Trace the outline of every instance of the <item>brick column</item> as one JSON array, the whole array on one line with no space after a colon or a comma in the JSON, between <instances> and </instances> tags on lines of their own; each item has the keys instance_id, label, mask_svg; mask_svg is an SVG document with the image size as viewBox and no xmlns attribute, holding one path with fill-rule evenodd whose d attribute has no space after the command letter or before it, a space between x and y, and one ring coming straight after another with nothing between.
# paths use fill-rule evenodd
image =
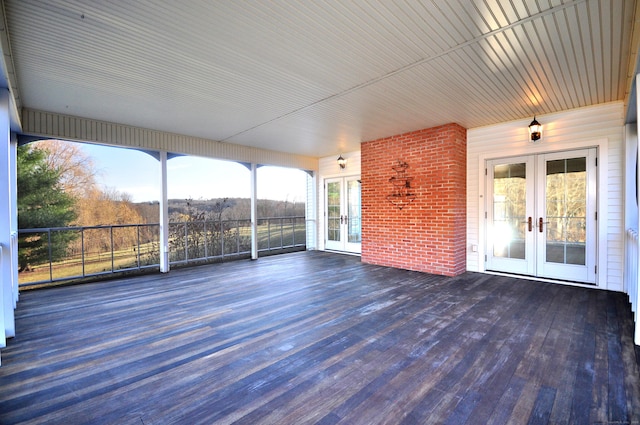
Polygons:
<instances>
[{"instance_id":1,"label":"brick column","mask_svg":"<svg viewBox=\"0 0 640 425\"><path fill-rule=\"evenodd\" d=\"M460 275L466 268L466 129L453 123L446 125L362 143L361 147L362 165L362 262L450 276ZM408 187L404 192L412 196L402 196L389 180L398 174L393 168L399 161L404 162L408 165L404 175L410 178Z\"/></svg>"}]
</instances>

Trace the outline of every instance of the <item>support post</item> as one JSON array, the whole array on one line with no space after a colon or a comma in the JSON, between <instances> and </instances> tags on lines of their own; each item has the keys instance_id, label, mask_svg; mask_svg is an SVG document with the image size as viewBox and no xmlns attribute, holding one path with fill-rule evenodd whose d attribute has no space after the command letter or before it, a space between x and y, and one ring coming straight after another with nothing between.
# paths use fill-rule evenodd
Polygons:
<instances>
[{"instance_id":1,"label":"support post","mask_svg":"<svg viewBox=\"0 0 640 425\"><path fill-rule=\"evenodd\" d=\"M160 249L160 273L168 273L170 269L169 260L169 246L168 237L169 233L168 228L169 224L168 211L167 169L167 151L160 151L160 166L161 192L159 207L159 215L160 233L159 237Z\"/></svg>"},{"instance_id":2,"label":"support post","mask_svg":"<svg viewBox=\"0 0 640 425\"><path fill-rule=\"evenodd\" d=\"M251 176L251 245L251 260L258 260L258 238L257 227L258 223L257 210L257 164L252 163L250 168Z\"/></svg>"},{"instance_id":3,"label":"support post","mask_svg":"<svg viewBox=\"0 0 640 425\"><path fill-rule=\"evenodd\" d=\"M10 138L10 119L9 115L10 97L8 90L3 88L0 92L0 147L0 192L0 217L0 309L0 347L6 347L6 338L15 336L14 304L14 270L18 266L13 260L12 248L14 245L12 233L12 210L15 203L11 196L15 193L16 180L12 180L14 164L11 163L11 152L13 148Z\"/></svg>"},{"instance_id":4,"label":"support post","mask_svg":"<svg viewBox=\"0 0 640 425\"><path fill-rule=\"evenodd\" d=\"M19 298L18 263L18 229L17 206L17 149L18 143L17 138L17 134L11 132L10 151L10 157L9 161L10 165L10 198L11 202L10 207L11 233L11 253L13 297L13 304L14 310L17 306L17 302Z\"/></svg>"},{"instance_id":5,"label":"support post","mask_svg":"<svg viewBox=\"0 0 640 425\"><path fill-rule=\"evenodd\" d=\"M318 192L317 172L313 171L306 171L307 175L306 211L305 212L306 243L307 250L314 250L318 249L318 241L320 237L318 234L319 223L318 222Z\"/></svg>"},{"instance_id":6,"label":"support post","mask_svg":"<svg viewBox=\"0 0 640 425\"><path fill-rule=\"evenodd\" d=\"M640 97L638 93L640 89L640 74L636 74L636 104L637 124L638 128L636 133L638 138L640 138ZM637 140L636 147L637 145L636 154L636 173L635 177L636 181L635 187L637 198L640 185L640 172L637 170L640 165L640 140ZM636 276L631 277L635 280L635 288L636 300L632 300L639 309L640 297L640 273L636 273ZM640 316L636 310L635 318L636 318L634 337L634 342L636 345L640 345L640 323L638 323L638 318ZM637 221L635 224L637 230L638 228L640 235L640 212L637 216ZM640 249L636 250L637 255L636 260L636 264L640 264ZM638 202L638 197L635 201ZM640 207L637 203L637 207L640 208ZM639 269L636 266L636 271Z\"/></svg>"}]
</instances>

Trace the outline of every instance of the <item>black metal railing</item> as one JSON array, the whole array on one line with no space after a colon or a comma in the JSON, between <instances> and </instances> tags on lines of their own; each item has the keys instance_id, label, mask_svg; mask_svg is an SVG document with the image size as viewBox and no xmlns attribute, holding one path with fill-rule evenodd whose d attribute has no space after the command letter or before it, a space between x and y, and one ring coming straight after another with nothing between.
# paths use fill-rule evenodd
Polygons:
<instances>
[{"instance_id":1,"label":"black metal railing","mask_svg":"<svg viewBox=\"0 0 640 425\"><path fill-rule=\"evenodd\" d=\"M160 256L159 223L149 224L109 225L100 226L23 229L18 231L18 249L23 255L25 250L32 250L29 257L38 259L37 264L19 264L19 285L25 286L80 279L123 272L128 272L159 268ZM169 264L176 265L250 257L251 251L251 221L247 219L237 220L169 222ZM303 250L306 246L306 222L304 217L274 217L259 219L257 225L258 253L276 253L280 251Z\"/></svg>"}]
</instances>

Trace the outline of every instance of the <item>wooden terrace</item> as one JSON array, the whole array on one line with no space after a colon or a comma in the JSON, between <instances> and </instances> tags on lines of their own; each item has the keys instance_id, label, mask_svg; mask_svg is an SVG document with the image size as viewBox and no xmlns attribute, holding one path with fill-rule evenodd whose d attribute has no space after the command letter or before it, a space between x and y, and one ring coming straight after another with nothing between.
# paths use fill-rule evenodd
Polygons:
<instances>
[{"instance_id":1,"label":"wooden terrace","mask_svg":"<svg viewBox=\"0 0 640 425\"><path fill-rule=\"evenodd\" d=\"M358 257L320 252L300 253L175 270L168 274L139 276L95 283L23 292L16 312L17 336L8 342L0 369L0 424L32 423L65 424L429 424L640 424L640 376L632 337L633 323L625 294L474 273L451 278L363 264Z\"/></svg>"}]
</instances>

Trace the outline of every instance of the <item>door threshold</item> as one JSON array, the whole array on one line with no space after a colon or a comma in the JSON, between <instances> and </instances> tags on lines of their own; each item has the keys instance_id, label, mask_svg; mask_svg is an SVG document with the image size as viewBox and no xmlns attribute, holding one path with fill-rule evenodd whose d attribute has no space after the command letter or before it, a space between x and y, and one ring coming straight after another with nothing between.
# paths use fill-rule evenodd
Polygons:
<instances>
[{"instance_id":1,"label":"door threshold","mask_svg":"<svg viewBox=\"0 0 640 425\"><path fill-rule=\"evenodd\" d=\"M361 253L352 252L346 251L333 250L329 249L324 249L325 252L348 255L361 257Z\"/></svg>"},{"instance_id":2,"label":"door threshold","mask_svg":"<svg viewBox=\"0 0 640 425\"><path fill-rule=\"evenodd\" d=\"M595 283L590 283L547 278L539 277L535 276L518 274L514 273L510 273L486 270L482 273L488 274L522 279L548 283L560 284L564 285L595 289L602 289Z\"/></svg>"}]
</instances>

